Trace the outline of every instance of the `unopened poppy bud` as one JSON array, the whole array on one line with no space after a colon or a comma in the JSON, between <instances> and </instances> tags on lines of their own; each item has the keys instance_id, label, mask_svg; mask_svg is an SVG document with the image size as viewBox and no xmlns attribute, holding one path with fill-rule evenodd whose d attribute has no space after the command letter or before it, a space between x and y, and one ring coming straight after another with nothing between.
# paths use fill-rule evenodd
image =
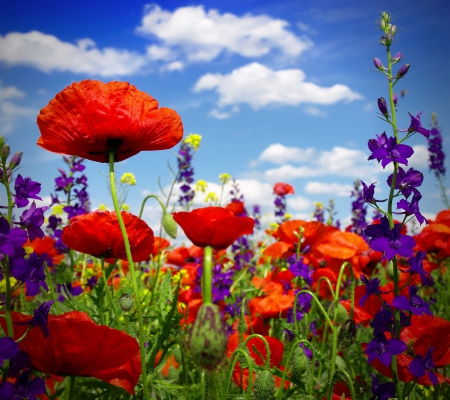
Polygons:
<instances>
[{"instance_id":1,"label":"unopened poppy bud","mask_svg":"<svg viewBox=\"0 0 450 400\"><path fill-rule=\"evenodd\" d=\"M1 151L1 157L4 162L5 162L8 157L9 157L10 153L10 149L9 145L5 144L4 144Z\"/></svg>"},{"instance_id":2,"label":"unopened poppy bud","mask_svg":"<svg viewBox=\"0 0 450 400\"><path fill-rule=\"evenodd\" d=\"M133 301L132 297L125 293L119 298L119 302L121 307L124 312L126 312L130 311L133 306Z\"/></svg>"},{"instance_id":3,"label":"unopened poppy bud","mask_svg":"<svg viewBox=\"0 0 450 400\"><path fill-rule=\"evenodd\" d=\"M219 307L213 304L203 304L199 309L197 315L190 332L188 342L188 347L195 363L199 366L207 370L212 371L223 361L227 347L227 336L225 330L225 326L222 320Z\"/></svg>"},{"instance_id":4,"label":"unopened poppy bud","mask_svg":"<svg viewBox=\"0 0 450 400\"><path fill-rule=\"evenodd\" d=\"M275 381L273 376L271 372L267 370L258 372L254 384L254 396L255 400L272 400L275 392Z\"/></svg>"},{"instance_id":5,"label":"unopened poppy bud","mask_svg":"<svg viewBox=\"0 0 450 400\"><path fill-rule=\"evenodd\" d=\"M381 96L378 100L378 107L381 113L387 118L389 117L389 115L386 102L384 98L382 97Z\"/></svg>"},{"instance_id":6,"label":"unopened poppy bud","mask_svg":"<svg viewBox=\"0 0 450 400\"><path fill-rule=\"evenodd\" d=\"M9 163L9 167L11 170L18 166L20 166L19 165L21 161L22 155L23 153L19 151L20 152L16 152L11 158Z\"/></svg>"},{"instance_id":7,"label":"unopened poppy bud","mask_svg":"<svg viewBox=\"0 0 450 400\"><path fill-rule=\"evenodd\" d=\"M373 63L375 67L381 71L383 71L385 68L382 63L381 60L375 57L373 59Z\"/></svg>"},{"instance_id":8,"label":"unopened poppy bud","mask_svg":"<svg viewBox=\"0 0 450 400\"><path fill-rule=\"evenodd\" d=\"M348 313L344 306L340 303L337 303L337 314L335 323L336 322L342 324L348 319ZM335 318L334 317L334 308L333 306L331 313L331 317Z\"/></svg>"},{"instance_id":9,"label":"unopened poppy bud","mask_svg":"<svg viewBox=\"0 0 450 400\"><path fill-rule=\"evenodd\" d=\"M177 229L178 225L177 224L173 218L172 214L166 213L164 213L161 222L163 227L165 231L171 238L175 239L177 236Z\"/></svg>"},{"instance_id":10,"label":"unopened poppy bud","mask_svg":"<svg viewBox=\"0 0 450 400\"><path fill-rule=\"evenodd\" d=\"M292 361L292 376L294 380L301 382L305 373L307 370L309 365L309 361L302 347L297 346L293 352Z\"/></svg>"},{"instance_id":11,"label":"unopened poppy bud","mask_svg":"<svg viewBox=\"0 0 450 400\"><path fill-rule=\"evenodd\" d=\"M407 73L410 67L410 64L404 64L399 70L395 78L397 80L405 76Z\"/></svg>"},{"instance_id":12,"label":"unopened poppy bud","mask_svg":"<svg viewBox=\"0 0 450 400\"><path fill-rule=\"evenodd\" d=\"M340 329L338 335L338 348L340 349L344 349L348 347L354 342L356 335L356 326L355 322L351 319L347 319L343 324Z\"/></svg>"}]
</instances>

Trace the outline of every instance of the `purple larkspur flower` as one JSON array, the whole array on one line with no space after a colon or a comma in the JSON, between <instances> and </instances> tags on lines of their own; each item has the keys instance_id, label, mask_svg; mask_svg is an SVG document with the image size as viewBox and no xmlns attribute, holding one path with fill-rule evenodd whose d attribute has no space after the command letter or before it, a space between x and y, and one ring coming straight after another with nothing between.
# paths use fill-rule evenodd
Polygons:
<instances>
[{"instance_id":1,"label":"purple larkspur flower","mask_svg":"<svg viewBox=\"0 0 450 400\"><path fill-rule=\"evenodd\" d=\"M41 191L41 184L37 182L32 181L29 177L24 178L19 174L16 179L14 188L15 192L15 202L16 206L20 208L29 205L29 199L43 200L42 198L36 195Z\"/></svg>"},{"instance_id":2,"label":"purple larkspur flower","mask_svg":"<svg viewBox=\"0 0 450 400\"><path fill-rule=\"evenodd\" d=\"M45 394L46 392L45 383L43 379L36 377L30 380L31 369L27 369L22 372L19 376L14 384L14 391L15 393L14 400L37 400L36 395Z\"/></svg>"},{"instance_id":3,"label":"purple larkspur flower","mask_svg":"<svg viewBox=\"0 0 450 400\"><path fill-rule=\"evenodd\" d=\"M364 195L364 189L362 190L359 188L363 181L356 180L355 183L354 189L351 193L351 195L354 199L351 204L352 205L351 232L355 233L361 236L365 241L366 239L364 231L368 224L366 220L367 211L367 207ZM364 184L365 187L368 187ZM373 199L373 193L372 196Z\"/></svg>"},{"instance_id":4,"label":"purple larkspur flower","mask_svg":"<svg viewBox=\"0 0 450 400\"><path fill-rule=\"evenodd\" d=\"M69 165L72 164L70 168L71 172L73 173L77 172L81 172L86 168L85 165L81 164L86 160L83 158L72 158L71 163L70 161Z\"/></svg>"},{"instance_id":5,"label":"purple larkspur flower","mask_svg":"<svg viewBox=\"0 0 450 400\"><path fill-rule=\"evenodd\" d=\"M303 257L297 260L296 256L292 256L287 259L287 261L290 265L289 267L289 271L294 274L295 277L300 277L304 280L307 285L311 286L313 282L312 277L314 270L307 265L303 261Z\"/></svg>"},{"instance_id":6,"label":"purple larkspur flower","mask_svg":"<svg viewBox=\"0 0 450 400\"><path fill-rule=\"evenodd\" d=\"M44 237L44 233L41 228L41 227L44 222L44 213L49 207L43 207L37 208L35 202L33 202L28 210L25 210L20 217L20 222L14 222L20 225L27 230L30 242L38 238L42 239Z\"/></svg>"},{"instance_id":7,"label":"purple larkspur flower","mask_svg":"<svg viewBox=\"0 0 450 400\"><path fill-rule=\"evenodd\" d=\"M379 97L377 101L378 107L381 113L387 118L389 118L389 114L387 106L386 101L383 97Z\"/></svg>"},{"instance_id":8,"label":"purple larkspur flower","mask_svg":"<svg viewBox=\"0 0 450 400\"><path fill-rule=\"evenodd\" d=\"M389 332L393 336L394 330L394 323L395 325L394 316L394 310L387 303L383 302L381 309L374 317L370 324L371 327L374 328L374 332L382 332L380 333ZM400 323L402 327L409 326L411 325L410 321L404 312L400 312Z\"/></svg>"},{"instance_id":9,"label":"purple larkspur flower","mask_svg":"<svg viewBox=\"0 0 450 400\"><path fill-rule=\"evenodd\" d=\"M430 347L425 356L417 355L415 359L410 362L409 369L410 373L418 378L424 377L426 373L434 386L438 384L438 380L437 377L433 371L435 367L434 363L432 359L432 354L435 347Z\"/></svg>"},{"instance_id":10,"label":"purple larkspur flower","mask_svg":"<svg viewBox=\"0 0 450 400\"><path fill-rule=\"evenodd\" d=\"M55 300L51 300L42 303L37 309L34 309L34 313L33 317L28 320L15 323L18 325L31 325L34 327L39 327L43 333L44 339L48 336L50 332L47 326L48 324L48 315L53 304Z\"/></svg>"},{"instance_id":11,"label":"purple larkspur flower","mask_svg":"<svg viewBox=\"0 0 450 400\"><path fill-rule=\"evenodd\" d=\"M372 386L371 390L373 395L370 400L386 400L396 398L396 390L394 382L381 383L376 375L370 373L372 380Z\"/></svg>"},{"instance_id":12,"label":"purple larkspur flower","mask_svg":"<svg viewBox=\"0 0 450 400\"><path fill-rule=\"evenodd\" d=\"M18 344L10 337L2 337L4 338L0 338L0 366L3 366L4 360L9 360L15 357L18 353L20 349L19 348Z\"/></svg>"},{"instance_id":13,"label":"purple larkspur flower","mask_svg":"<svg viewBox=\"0 0 450 400\"><path fill-rule=\"evenodd\" d=\"M66 295L74 297L78 296L82 294L83 290L81 286L73 286L70 282L65 284L61 284L57 286L57 292L61 294L58 298L58 302L62 302L66 300Z\"/></svg>"},{"instance_id":14,"label":"purple larkspur flower","mask_svg":"<svg viewBox=\"0 0 450 400\"><path fill-rule=\"evenodd\" d=\"M4 259L5 255L8 256L14 256L15 254L16 248L20 248L26 242L27 238L26 232L19 228L10 228L10 224L6 219L0 216L0 262Z\"/></svg>"},{"instance_id":15,"label":"purple larkspur flower","mask_svg":"<svg viewBox=\"0 0 450 400\"><path fill-rule=\"evenodd\" d=\"M404 257L411 257L413 254L413 249L415 246L415 240L410 236L400 234L402 225L396 223L393 228L390 228L388 218L385 216L380 219L380 224L371 224L365 231L366 236L370 237L369 246L374 250L384 253L384 257L389 261L397 255Z\"/></svg>"},{"instance_id":16,"label":"purple larkspur flower","mask_svg":"<svg viewBox=\"0 0 450 400\"><path fill-rule=\"evenodd\" d=\"M427 138L430 136L430 130L423 128L421 123L420 118L422 111L418 113L416 117L415 117L409 113L408 114L410 115L411 121L410 125L408 129L400 130L397 131L401 132L405 132L412 133L417 132L421 134Z\"/></svg>"},{"instance_id":17,"label":"purple larkspur flower","mask_svg":"<svg viewBox=\"0 0 450 400\"><path fill-rule=\"evenodd\" d=\"M304 314L308 313L311 308L311 304L312 298L308 293L302 293L297 296L296 311L295 309L296 314L296 318L295 319L298 321L302 320L304 316ZM288 312L287 317L287 322L291 324L294 323L294 308L293 306Z\"/></svg>"},{"instance_id":18,"label":"purple larkspur flower","mask_svg":"<svg viewBox=\"0 0 450 400\"><path fill-rule=\"evenodd\" d=\"M410 146L397 143L396 137L389 137L388 139L386 133L383 133L381 136L377 135L377 139L370 139L368 143L369 150L373 151L372 152L371 156L369 156L368 160L377 159L378 163L380 160L383 168L385 168L390 162L395 162L403 164L408 165L408 158L411 157L414 151Z\"/></svg>"},{"instance_id":19,"label":"purple larkspur flower","mask_svg":"<svg viewBox=\"0 0 450 400\"><path fill-rule=\"evenodd\" d=\"M21 370L30 366L31 364L31 358L30 356L27 352L20 350L19 351L10 361L8 375L12 377L18 377L20 373ZM2 398L1 395L0 398Z\"/></svg>"},{"instance_id":20,"label":"purple larkspur flower","mask_svg":"<svg viewBox=\"0 0 450 400\"><path fill-rule=\"evenodd\" d=\"M422 197L419 193L415 193L412 198L410 202L409 202L405 199L400 200L397 204L397 208L405 210L402 214L406 214L407 216L412 215L414 215L420 225L424 222L428 223L427 219L420 213L419 206L419 202Z\"/></svg>"},{"instance_id":21,"label":"purple larkspur flower","mask_svg":"<svg viewBox=\"0 0 450 400\"><path fill-rule=\"evenodd\" d=\"M44 267L44 263L49 255L45 253L40 256L37 253L33 252L27 260L21 257L15 257L10 261L11 271L11 275L15 278L26 283L27 296L34 296L40 293L40 287L47 291L49 290L45 280L46 279Z\"/></svg>"},{"instance_id":22,"label":"purple larkspur flower","mask_svg":"<svg viewBox=\"0 0 450 400\"><path fill-rule=\"evenodd\" d=\"M61 176L60 176L55 179L56 191L63 191L67 193L72 184L75 179L74 177L68 177L66 173L63 169L59 168L58 169L59 171Z\"/></svg>"},{"instance_id":23,"label":"purple larkspur flower","mask_svg":"<svg viewBox=\"0 0 450 400\"><path fill-rule=\"evenodd\" d=\"M374 339L370 342L368 344L364 352L368 357L368 363L371 364L377 358L381 363L387 367L389 367L391 363L393 355L398 355L404 352L407 348L406 344L402 340L398 339L392 338L388 341L384 333L378 332L374 333Z\"/></svg>"},{"instance_id":24,"label":"purple larkspur flower","mask_svg":"<svg viewBox=\"0 0 450 400\"><path fill-rule=\"evenodd\" d=\"M384 202L388 199L381 200L378 200L374 198L375 187L375 183L373 183L368 186L365 182L361 181L361 183L363 187L362 194L364 202L372 204L374 204L377 202Z\"/></svg>"},{"instance_id":25,"label":"purple larkspur flower","mask_svg":"<svg viewBox=\"0 0 450 400\"><path fill-rule=\"evenodd\" d=\"M370 295L375 294L373 295L378 295L382 293L379 288L380 283L380 279L376 278L369 280L362 274L360 276L361 281L366 285L366 292L361 298L359 303L361 307L363 307L365 302Z\"/></svg>"},{"instance_id":26,"label":"purple larkspur flower","mask_svg":"<svg viewBox=\"0 0 450 400\"><path fill-rule=\"evenodd\" d=\"M406 311L411 311L412 314L417 315L422 315L426 314L432 316L433 316L432 312L430 311L429 306L421 297L417 295L418 290L417 286L412 285L408 287L409 291L409 299L405 296L401 295L394 298L391 305L398 309Z\"/></svg>"},{"instance_id":27,"label":"purple larkspur flower","mask_svg":"<svg viewBox=\"0 0 450 400\"><path fill-rule=\"evenodd\" d=\"M409 273L413 276L414 274L418 274L421 280L422 285L427 286L434 286L434 281L432 277L428 272L424 270L423 261L426 257L426 252L422 251L418 251L415 256L408 259L408 261L410 268L406 270L401 269L401 271L405 273Z\"/></svg>"},{"instance_id":28,"label":"purple larkspur flower","mask_svg":"<svg viewBox=\"0 0 450 400\"><path fill-rule=\"evenodd\" d=\"M191 164L194 152L194 149L187 143L183 142L178 153L178 173L177 182L183 184L179 187L183 194L179 196L178 203L182 206L187 206L191 202L195 195L195 191L190 186L194 181L194 170Z\"/></svg>"},{"instance_id":29,"label":"purple larkspur flower","mask_svg":"<svg viewBox=\"0 0 450 400\"><path fill-rule=\"evenodd\" d=\"M416 188L421 186L424 178L423 173L411 167L406 173L403 168L399 167L397 174L394 188L400 190L403 195L408 198L412 192L418 193ZM387 179L387 183L390 187L392 185L393 175L392 173Z\"/></svg>"},{"instance_id":30,"label":"purple larkspur flower","mask_svg":"<svg viewBox=\"0 0 450 400\"><path fill-rule=\"evenodd\" d=\"M213 269L212 288L213 302L217 302L223 300L226 298L231 296L230 288L233 283L233 278L234 272L232 271L222 272L222 267L220 264L216 264Z\"/></svg>"},{"instance_id":31,"label":"purple larkspur flower","mask_svg":"<svg viewBox=\"0 0 450 400\"><path fill-rule=\"evenodd\" d=\"M429 166L430 170L435 172L435 177L444 176L446 171L445 166L445 154L442 149L443 139L440 130L440 128L436 126L431 129L430 134L428 138Z\"/></svg>"}]
</instances>

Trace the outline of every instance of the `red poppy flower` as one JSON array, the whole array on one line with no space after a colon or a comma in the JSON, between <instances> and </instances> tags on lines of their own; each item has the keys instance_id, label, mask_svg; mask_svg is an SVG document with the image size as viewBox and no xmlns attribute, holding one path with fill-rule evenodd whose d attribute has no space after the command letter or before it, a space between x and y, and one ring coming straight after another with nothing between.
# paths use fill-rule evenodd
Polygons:
<instances>
[{"instance_id":1,"label":"red poppy flower","mask_svg":"<svg viewBox=\"0 0 450 400\"><path fill-rule=\"evenodd\" d=\"M127 259L122 235L115 212L97 210L96 211L72 218L69 225L64 228L62 236L62 241L71 249L100 258L115 258L123 260ZM154 239L153 232L143 220L123 210L121 214L124 221L130 244L133 261L138 262L148 260L150 255L153 250Z\"/></svg>"},{"instance_id":2,"label":"red poppy flower","mask_svg":"<svg viewBox=\"0 0 450 400\"><path fill-rule=\"evenodd\" d=\"M52 237L45 236L41 239L37 238L31 243L28 238L27 242L22 247L30 247L40 256L46 253L52 260L53 265L57 265L61 262L64 257L64 254L60 254L58 250L53 246L56 242Z\"/></svg>"},{"instance_id":3,"label":"red poppy flower","mask_svg":"<svg viewBox=\"0 0 450 400\"><path fill-rule=\"evenodd\" d=\"M293 307L293 303L295 297L291 290L291 292L285 295L281 294L272 294L265 297L256 297L249 301L248 305L250 313L253 315L258 315L263 318L279 318L280 316L284 319L287 315L289 309Z\"/></svg>"},{"instance_id":4,"label":"red poppy flower","mask_svg":"<svg viewBox=\"0 0 450 400\"><path fill-rule=\"evenodd\" d=\"M236 216L242 215L242 214L246 213L245 206L244 208L244 203L241 201L235 200L225 206L226 209L231 211Z\"/></svg>"},{"instance_id":5,"label":"red poppy flower","mask_svg":"<svg viewBox=\"0 0 450 400\"><path fill-rule=\"evenodd\" d=\"M284 196L288 194L294 194L294 187L286 183L280 183L280 182L275 184L273 189L274 193L275 194L279 196Z\"/></svg>"},{"instance_id":6,"label":"red poppy flower","mask_svg":"<svg viewBox=\"0 0 450 400\"><path fill-rule=\"evenodd\" d=\"M179 115L173 110L166 108L158 108L158 102L149 95L136 89L136 87L126 82L110 82L105 84L95 80L85 80L78 83L73 83L55 96L46 107L42 109L37 119L41 135L37 143L41 147L52 152L71 155L76 155L96 162L108 162L108 152L115 151L115 161L122 161L142 151L162 150L171 148L179 142L183 135L183 127Z\"/></svg>"},{"instance_id":7,"label":"red poppy flower","mask_svg":"<svg viewBox=\"0 0 450 400\"><path fill-rule=\"evenodd\" d=\"M152 256L156 257L159 254L157 253L162 253L162 251L170 246L170 242L167 239L159 237L154 237L154 244L152 252L151 251Z\"/></svg>"},{"instance_id":8,"label":"red poppy flower","mask_svg":"<svg viewBox=\"0 0 450 400\"><path fill-rule=\"evenodd\" d=\"M110 328L103 325L98 325L84 312L73 311L62 315L48 315L48 326L51 334L45 340L41 329L32 329L19 344L20 349L28 353L31 358L31 367L41 372L62 376L71 375L93 377L122 388L132 394L141 374L141 366L139 346L136 340L122 331ZM28 325L15 325L14 330L15 340L21 337L28 328ZM29 316L16 312L12 312L13 323L29 320ZM5 319L0 317L1 328L6 329Z\"/></svg>"},{"instance_id":9,"label":"red poppy flower","mask_svg":"<svg viewBox=\"0 0 450 400\"><path fill-rule=\"evenodd\" d=\"M253 233L254 221L251 217L237 217L230 211L221 207L207 207L194 210L190 212L173 212L173 219L179 224L187 236L196 246L203 247L210 246L217 250L221 250L225 249L233 243L241 235Z\"/></svg>"}]
</instances>

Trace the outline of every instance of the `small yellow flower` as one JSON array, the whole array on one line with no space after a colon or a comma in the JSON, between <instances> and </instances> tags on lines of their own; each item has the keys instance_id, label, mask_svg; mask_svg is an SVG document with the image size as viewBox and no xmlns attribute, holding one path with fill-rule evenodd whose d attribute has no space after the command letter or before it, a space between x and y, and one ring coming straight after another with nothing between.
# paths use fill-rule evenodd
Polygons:
<instances>
[{"instance_id":1,"label":"small yellow flower","mask_svg":"<svg viewBox=\"0 0 450 400\"><path fill-rule=\"evenodd\" d=\"M63 211L64 205L60 204L54 204L53 207L53 214L56 215L62 215L63 213Z\"/></svg>"},{"instance_id":2,"label":"small yellow flower","mask_svg":"<svg viewBox=\"0 0 450 400\"><path fill-rule=\"evenodd\" d=\"M314 206L319 209L322 209L323 208L323 204L320 202L314 202Z\"/></svg>"},{"instance_id":3,"label":"small yellow flower","mask_svg":"<svg viewBox=\"0 0 450 400\"><path fill-rule=\"evenodd\" d=\"M122 204L121 205L122 210L127 211L129 211L130 207L130 206L124 203Z\"/></svg>"},{"instance_id":4,"label":"small yellow flower","mask_svg":"<svg viewBox=\"0 0 450 400\"><path fill-rule=\"evenodd\" d=\"M217 203L219 199L218 198L217 194L213 192L209 192L206 197L205 200L206 203L210 202L213 203Z\"/></svg>"},{"instance_id":5,"label":"small yellow flower","mask_svg":"<svg viewBox=\"0 0 450 400\"><path fill-rule=\"evenodd\" d=\"M187 136L187 138L183 141L187 144L195 150L193 151L197 151L199 147L201 142L202 136L198 134L192 134L192 133Z\"/></svg>"},{"instance_id":6,"label":"small yellow flower","mask_svg":"<svg viewBox=\"0 0 450 400\"><path fill-rule=\"evenodd\" d=\"M121 178L121 183L125 184L126 185L131 185L131 186L136 184L136 180L134 174L132 173L126 172L128 173L124 173Z\"/></svg>"},{"instance_id":7,"label":"small yellow flower","mask_svg":"<svg viewBox=\"0 0 450 400\"><path fill-rule=\"evenodd\" d=\"M288 220L292 218L292 214L288 213L287 212L284 216L286 220Z\"/></svg>"},{"instance_id":8,"label":"small yellow flower","mask_svg":"<svg viewBox=\"0 0 450 400\"><path fill-rule=\"evenodd\" d=\"M231 175L227 173L223 173L219 175L219 177L220 181L224 184L228 183L231 179Z\"/></svg>"},{"instance_id":9,"label":"small yellow flower","mask_svg":"<svg viewBox=\"0 0 450 400\"><path fill-rule=\"evenodd\" d=\"M279 226L279 224L274 222L272 222L271 221L270 226L272 229L277 229Z\"/></svg>"},{"instance_id":10,"label":"small yellow flower","mask_svg":"<svg viewBox=\"0 0 450 400\"><path fill-rule=\"evenodd\" d=\"M196 184L196 188L195 190L200 192L205 193L206 190L208 186L207 182L203 180L198 180Z\"/></svg>"},{"instance_id":11,"label":"small yellow flower","mask_svg":"<svg viewBox=\"0 0 450 400\"><path fill-rule=\"evenodd\" d=\"M99 210L103 210L101 211L107 210L106 204L105 206L102 202L98 207Z\"/></svg>"}]
</instances>

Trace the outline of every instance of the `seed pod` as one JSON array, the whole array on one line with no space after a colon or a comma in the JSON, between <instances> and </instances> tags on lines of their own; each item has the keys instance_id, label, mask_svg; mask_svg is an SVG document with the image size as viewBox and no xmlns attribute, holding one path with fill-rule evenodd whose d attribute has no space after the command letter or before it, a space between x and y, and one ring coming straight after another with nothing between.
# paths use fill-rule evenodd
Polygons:
<instances>
[{"instance_id":1,"label":"seed pod","mask_svg":"<svg viewBox=\"0 0 450 400\"><path fill-rule=\"evenodd\" d=\"M300 347L296 347L293 353L292 360L292 376L294 380L298 381L302 381L303 376L306 371L308 370L309 362L309 361L305 354L304 350Z\"/></svg>"},{"instance_id":2,"label":"seed pod","mask_svg":"<svg viewBox=\"0 0 450 400\"><path fill-rule=\"evenodd\" d=\"M161 223L165 231L171 238L175 239L177 236L177 229L178 225L177 224L173 218L172 214L164 213L162 218Z\"/></svg>"},{"instance_id":3,"label":"seed pod","mask_svg":"<svg viewBox=\"0 0 450 400\"><path fill-rule=\"evenodd\" d=\"M168 370L168 379L177 382L179 378L179 373L178 369L173 366L170 366Z\"/></svg>"},{"instance_id":4,"label":"seed pod","mask_svg":"<svg viewBox=\"0 0 450 400\"><path fill-rule=\"evenodd\" d=\"M133 306L133 301L132 297L125 293L119 299L119 303L123 311L126 312L130 311Z\"/></svg>"},{"instance_id":5,"label":"seed pod","mask_svg":"<svg viewBox=\"0 0 450 400\"><path fill-rule=\"evenodd\" d=\"M349 315L347 311L344 306L340 303L337 303L337 317L335 322L342 324L348 319Z\"/></svg>"},{"instance_id":6,"label":"seed pod","mask_svg":"<svg viewBox=\"0 0 450 400\"><path fill-rule=\"evenodd\" d=\"M227 346L227 337L224 324L221 317L219 307L213 304L207 304L200 307L189 335L188 346L194 361L197 365L207 370L212 371L221 363L224 358Z\"/></svg>"},{"instance_id":7,"label":"seed pod","mask_svg":"<svg viewBox=\"0 0 450 400\"><path fill-rule=\"evenodd\" d=\"M275 392L275 381L271 372L267 370L257 372L257 375L254 384L254 396L255 400L272 400Z\"/></svg>"},{"instance_id":8,"label":"seed pod","mask_svg":"<svg viewBox=\"0 0 450 400\"><path fill-rule=\"evenodd\" d=\"M347 319L341 327L338 334L338 348L340 349L344 349L348 347L354 342L356 335L356 325L354 321L350 319Z\"/></svg>"}]
</instances>

